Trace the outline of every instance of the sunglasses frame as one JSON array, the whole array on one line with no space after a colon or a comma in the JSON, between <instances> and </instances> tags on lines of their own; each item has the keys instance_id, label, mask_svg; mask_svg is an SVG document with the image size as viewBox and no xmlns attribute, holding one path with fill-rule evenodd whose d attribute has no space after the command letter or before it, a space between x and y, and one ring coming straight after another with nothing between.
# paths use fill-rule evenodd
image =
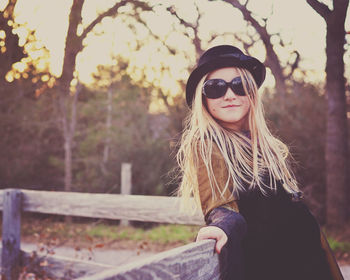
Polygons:
<instances>
[{"instance_id":1,"label":"sunglasses frame","mask_svg":"<svg viewBox=\"0 0 350 280\"><path fill-rule=\"evenodd\" d=\"M202 94L208 98L211 99L217 99L223 97L226 93L229 87L236 95L241 96L245 96L246 94L244 90L242 80L240 76L237 77L233 78L230 82L226 82L226 81L220 78L214 79L210 79L204 82L202 89ZM209 82L213 83L213 81L217 82L215 86L220 88L220 86L218 86L218 82L222 83L222 85L225 84L225 86L222 86L222 92L218 91L217 90L213 96L213 94L209 94L205 92L205 87L209 85L208 84Z\"/></svg>"}]
</instances>

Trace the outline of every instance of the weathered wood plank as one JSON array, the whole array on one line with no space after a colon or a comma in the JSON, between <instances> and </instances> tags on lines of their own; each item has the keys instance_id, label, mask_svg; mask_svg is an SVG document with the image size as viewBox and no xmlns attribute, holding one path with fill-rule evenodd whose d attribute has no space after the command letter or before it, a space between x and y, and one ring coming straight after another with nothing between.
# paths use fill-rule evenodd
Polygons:
<instances>
[{"instance_id":1,"label":"weathered wood plank","mask_svg":"<svg viewBox=\"0 0 350 280\"><path fill-rule=\"evenodd\" d=\"M20 250L20 238L21 216L21 191L14 189L6 189L3 193L3 208L2 231L2 248L3 248L1 253L2 275L4 275L7 280L14 280L18 279L19 272Z\"/></svg>"},{"instance_id":2,"label":"weathered wood plank","mask_svg":"<svg viewBox=\"0 0 350 280\"><path fill-rule=\"evenodd\" d=\"M214 252L215 240L204 240L199 242L193 243L161 253L143 260L124 265L120 267L85 277L77 278L81 280L155 280L153 279L166 280L174 279L189 280L197 279L206 280L211 280L222 279L225 269L227 270L225 250L219 255Z\"/></svg>"},{"instance_id":3,"label":"weathered wood plank","mask_svg":"<svg viewBox=\"0 0 350 280\"><path fill-rule=\"evenodd\" d=\"M101 272L114 268L114 266L92 262L93 261L86 261L55 255L48 255L38 254L28 251L22 251L22 261L23 265L29 268L33 265L40 268L48 277L55 279L62 279L60 280L69 279L75 279L80 277L94 275Z\"/></svg>"},{"instance_id":4,"label":"weathered wood plank","mask_svg":"<svg viewBox=\"0 0 350 280\"><path fill-rule=\"evenodd\" d=\"M116 267L106 264L102 264L90 261L86 261L55 255L49 255L37 253L27 250L21 250L21 262L22 266L26 266L28 269L36 267L37 272L39 267L48 277L55 279L74 279L85 276L93 275L100 272L114 268ZM3 249L0 246L0 255Z\"/></svg>"},{"instance_id":5,"label":"weathered wood plank","mask_svg":"<svg viewBox=\"0 0 350 280\"><path fill-rule=\"evenodd\" d=\"M98 218L115 219L120 219L178 224L185 224L202 225L204 222L202 213L190 216L180 213L178 205L179 199L176 197L152 196L130 195L106 194L93 194L89 193L40 191L26 190L21 190L23 195L22 210L25 211L52 214L78 216Z\"/></svg>"}]
</instances>

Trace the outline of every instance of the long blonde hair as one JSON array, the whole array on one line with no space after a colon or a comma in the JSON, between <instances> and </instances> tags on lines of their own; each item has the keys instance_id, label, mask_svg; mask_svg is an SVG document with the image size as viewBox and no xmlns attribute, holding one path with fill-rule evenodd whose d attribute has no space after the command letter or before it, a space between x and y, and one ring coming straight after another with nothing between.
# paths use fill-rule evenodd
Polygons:
<instances>
[{"instance_id":1,"label":"long blonde hair","mask_svg":"<svg viewBox=\"0 0 350 280\"><path fill-rule=\"evenodd\" d=\"M197 175L200 157L203 161L207 170L212 192L212 199L217 199L215 194L219 193L222 197L226 191L231 190L234 197L238 199L240 191L244 191L247 185L251 188L259 188L265 195L267 187L276 190L278 179L282 182L284 189L289 193L299 191L296 180L289 166L290 153L288 147L278 139L272 135L266 124L262 103L254 78L248 70L241 68L236 68L242 79L244 89L249 99L250 107L248 115L248 121L251 137L249 138L242 132L229 130L219 125L207 110L202 95L202 86L208 75L204 76L197 86L192 106L192 110L185 120L185 126L182 136L179 149L176 156L181 176L181 182L176 194L181 197L181 210L190 211L196 211L200 206ZM213 173L211 158L214 142L217 146L226 164L228 175L225 186L219 186ZM266 185L263 180L267 173L270 179L270 186ZM190 203L192 195L195 199L196 205Z\"/></svg>"}]
</instances>

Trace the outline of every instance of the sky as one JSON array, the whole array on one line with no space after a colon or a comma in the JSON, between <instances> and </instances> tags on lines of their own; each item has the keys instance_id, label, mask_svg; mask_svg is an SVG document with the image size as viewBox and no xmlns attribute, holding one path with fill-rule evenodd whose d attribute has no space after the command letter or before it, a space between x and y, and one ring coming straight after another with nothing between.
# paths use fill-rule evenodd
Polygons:
<instances>
[{"instance_id":1,"label":"sky","mask_svg":"<svg viewBox=\"0 0 350 280\"><path fill-rule=\"evenodd\" d=\"M125 18L117 17L116 19L107 18L94 30L100 34L88 36L84 42L85 48L77 59L77 70L81 81L85 83L91 83L91 73L95 72L97 64L112 64L111 55L121 55L130 59L130 65L135 79L142 78L142 69L148 69L145 80L155 81L167 91L176 91L180 90L176 80L185 80L188 73L184 70L186 65L194 63L194 49L190 41L179 34L172 32L167 41L180 49L189 56L193 58L190 63L182 54L171 58L165 52L156 51L160 43L150 40L146 30L141 27L137 27L137 36L128 27ZM292 44L289 48L277 50L283 61L287 61L291 51L296 49L300 52L302 59L299 67L308 70L310 81L324 80L325 50L325 21L303 0L295 0L291 1L281 0L250 0L249 7L256 15L269 17L268 32L273 33L280 33L285 40ZM59 76L62 68L64 46L68 23L68 18L72 0L18 0L16 11L16 21L36 30L36 36L50 52L49 62L52 73ZM196 1L202 13L200 34L204 41L213 33L220 34L230 33L245 34L250 32L246 29L241 13L229 5L220 1L190 0L162 0L161 3L172 3L180 15L189 20L194 19L196 11L192 1ZM174 20L159 6L156 15L147 15L150 28L161 37L167 36ZM114 4L115 0L86 0L83 9L83 25L85 26L95 18L98 14ZM218 38L208 46L231 42L233 39L223 36ZM260 46L253 50L253 55L262 60L265 56L264 49ZM134 52L135 40L141 40L144 44L141 51ZM169 74L158 77L163 65L171 67ZM273 78L269 75L265 84L273 86ZM350 15L346 22L346 30L350 30ZM344 59L350 61L350 52L348 51ZM0 0L0 8L8 1ZM149 0L156 4L161 1ZM325 4L331 1L324 0Z\"/></svg>"}]
</instances>

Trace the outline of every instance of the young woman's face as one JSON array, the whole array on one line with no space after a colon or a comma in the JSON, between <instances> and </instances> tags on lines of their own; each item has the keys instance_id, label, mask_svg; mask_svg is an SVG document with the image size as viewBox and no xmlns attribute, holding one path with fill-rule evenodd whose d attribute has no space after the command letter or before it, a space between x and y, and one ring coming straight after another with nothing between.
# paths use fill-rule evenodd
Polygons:
<instances>
[{"instance_id":1,"label":"young woman's face","mask_svg":"<svg viewBox=\"0 0 350 280\"><path fill-rule=\"evenodd\" d=\"M240 96L235 94L232 89L228 87L226 94L222 97L215 99L210 99L205 97L206 102L209 113L218 121L218 123L224 127L239 131L248 129L248 115L250 107L249 100L247 96ZM234 68L223 68L216 70L212 72L208 75L207 79L216 79L220 78L228 82L232 81L233 78L240 76L238 71Z\"/></svg>"}]
</instances>

